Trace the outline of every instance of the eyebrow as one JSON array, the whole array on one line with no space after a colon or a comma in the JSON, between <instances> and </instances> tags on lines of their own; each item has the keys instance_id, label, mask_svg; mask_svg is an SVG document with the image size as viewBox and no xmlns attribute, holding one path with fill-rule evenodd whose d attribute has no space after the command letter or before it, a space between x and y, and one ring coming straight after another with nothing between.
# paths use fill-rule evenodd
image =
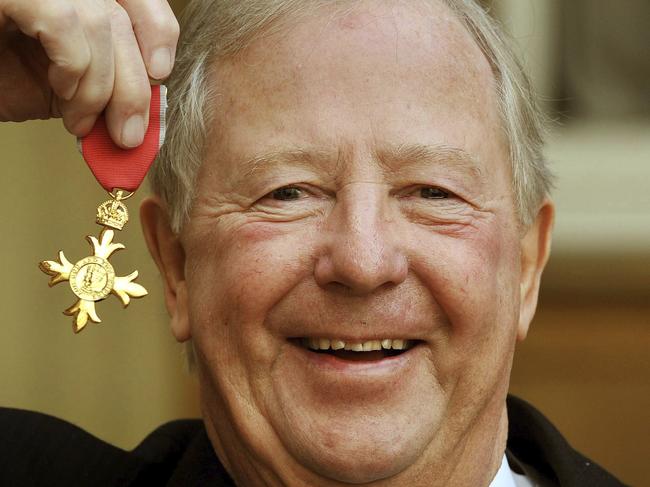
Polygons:
<instances>
[{"instance_id":1,"label":"eyebrow","mask_svg":"<svg viewBox=\"0 0 650 487\"><path fill-rule=\"evenodd\" d=\"M274 166L285 166L289 165L294 166L312 168L315 166L333 166L338 163L337 158L332 159L332 153L328 151L311 149L310 150L298 149L283 150L273 151L242 161L239 165L245 177L251 177L260 172Z\"/></svg>"},{"instance_id":2,"label":"eyebrow","mask_svg":"<svg viewBox=\"0 0 650 487\"><path fill-rule=\"evenodd\" d=\"M450 169L455 169L469 173L480 181L485 179L484 169L477 158L463 149L443 144L430 145L424 144L404 144L393 147L383 147L375 151L375 156L384 169L390 172L396 172L401 169L412 167L431 166L443 166Z\"/></svg>"},{"instance_id":3,"label":"eyebrow","mask_svg":"<svg viewBox=\"0 0 650 487\"><path fill-rule=\"evenodd\" d=\"M403 144L396 146L384 146L374 150L373 156L385 172L393 173L410 168L428 166L442 166L448 169L455 169L471 175L481 181L485 180L485 173L477 158L463 149L443 144L419 144ZM282 166L304 167L311 169L318 167L334 175L341 163L353 157L349 149L342 149L337 152L312 148L306 149L295 148L272 151L241 161L238 165L244 176L248 178L273 167Z\"/></svg>"}]
</instances>

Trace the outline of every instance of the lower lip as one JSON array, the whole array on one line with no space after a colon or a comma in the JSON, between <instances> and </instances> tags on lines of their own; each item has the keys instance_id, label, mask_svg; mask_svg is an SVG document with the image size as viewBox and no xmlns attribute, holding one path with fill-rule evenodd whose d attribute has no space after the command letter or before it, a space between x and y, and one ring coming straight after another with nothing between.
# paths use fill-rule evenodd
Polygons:
<instances>
[{"instance_id":1,"label":"lower lip","mask_svg":"<svg viewBox=\"0 0 650 487\"><path fill-rule=\"evenodd\" d=\"M294 346L300 354L302 359L306 360L309 366L324 371L333 371L339 373L370 375L381 375L394 373L406 368L411 364L423 348L421 344L418 344L398 355L376 360L361 360L357 361L347 360L325 353L316 353L300 346Z\"/></svg>"}]
</instances>

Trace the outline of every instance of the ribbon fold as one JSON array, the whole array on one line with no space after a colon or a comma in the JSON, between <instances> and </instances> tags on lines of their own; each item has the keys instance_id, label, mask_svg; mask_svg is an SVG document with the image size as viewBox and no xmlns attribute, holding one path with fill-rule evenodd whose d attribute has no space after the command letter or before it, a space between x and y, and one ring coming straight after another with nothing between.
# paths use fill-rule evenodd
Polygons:
<instances>
[{"instance_id":1,"label":"ribbon fold","mask_svg":"<svg viewBox=\"0 0 650 487\"><path fill-rule=\"evenodd\" d=\"M138 189L164 141L166 122L166 87L162 85L153 85L152 89L149 116L149 124L142 145L132 149L122 149L113 142L109 135L104 116L100 115L90 133L79 139L79 147L83 157L97 180L106 191L111 192L117 188L133 192Z\"/></svg>"}]
</instances>

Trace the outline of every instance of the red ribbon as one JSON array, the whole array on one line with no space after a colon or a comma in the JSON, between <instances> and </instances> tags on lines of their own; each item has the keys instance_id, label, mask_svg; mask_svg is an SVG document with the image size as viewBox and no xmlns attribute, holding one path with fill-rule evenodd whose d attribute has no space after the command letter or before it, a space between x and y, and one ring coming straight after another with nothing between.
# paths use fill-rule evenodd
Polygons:
<instances>
[{"instance_id":1,"label":"red ribbon","mask_svg":"<svg viewBox=\"0 0 650 487\"><path fill-rule=\"evenodd\" d=\"M79 140L80 150L85 160L96 178L103 188L110 192L118 188L133 192L138 189L164 141L165 132L166 88L161 85L153 85L152 89L149 117L149 125L142 144L135 148L126 150L119 147L110 138L103 115L100 116L89 134Z\"/></svg>"}]
</instances>

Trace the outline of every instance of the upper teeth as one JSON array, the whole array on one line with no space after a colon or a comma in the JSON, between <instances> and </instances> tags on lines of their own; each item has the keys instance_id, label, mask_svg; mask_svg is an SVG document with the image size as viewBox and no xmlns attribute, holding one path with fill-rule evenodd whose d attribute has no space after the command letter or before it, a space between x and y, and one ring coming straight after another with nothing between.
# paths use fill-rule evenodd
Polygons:
<instances>
[{"instance_id":1,"label":"upper teeth","mask_svg":"<svg viewBox=\"0 0 650 487\"><path fill-rule=\"evenodd\" d=\"M405 350L411 347L413 343L411 340L397 339L372 340L364 342L347 342L339 339L317 338L304 338L302 344L313 350L338 350L342 349L360 352L363 351L376 351L384 349Z\"/></svg>"}]
</instances>

